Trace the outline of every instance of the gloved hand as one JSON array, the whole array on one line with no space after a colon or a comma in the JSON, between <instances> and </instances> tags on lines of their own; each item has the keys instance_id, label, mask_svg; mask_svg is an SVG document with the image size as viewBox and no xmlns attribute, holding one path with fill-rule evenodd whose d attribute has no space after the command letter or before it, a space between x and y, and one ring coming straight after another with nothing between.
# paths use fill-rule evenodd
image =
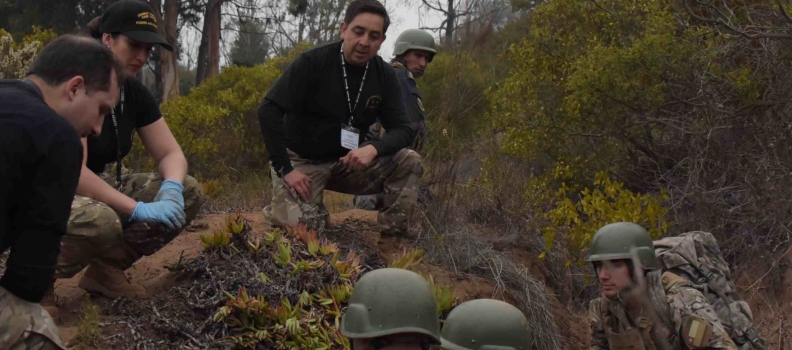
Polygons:
<instances>
[{"instance_id":1,"label":"gloved hand","mask_svg":"<svg viewBox=\"0 0 792 350\"><path fill-rule=\"evenodd\" d=\"M181 183L173 180L165 180L162 184L158 193L154 198L154 202L163 201L170 201L176 204L183 210L185 209L183 193L184 187Z\"/></svg>"},{"instance_id":2,"label":"gloved hand","mask_svg":"<svg viewBox=\"0 0 792 350\"><path fill-rule=\"evenodd\" d=\"M133 221L137 221L163 224L172 230L180 228L186 224L186 216L183 210L178 205L178 204L170 200L164 200L150 203L137 202L138 203L130 218Z\"/></svg>"}]
</instances>

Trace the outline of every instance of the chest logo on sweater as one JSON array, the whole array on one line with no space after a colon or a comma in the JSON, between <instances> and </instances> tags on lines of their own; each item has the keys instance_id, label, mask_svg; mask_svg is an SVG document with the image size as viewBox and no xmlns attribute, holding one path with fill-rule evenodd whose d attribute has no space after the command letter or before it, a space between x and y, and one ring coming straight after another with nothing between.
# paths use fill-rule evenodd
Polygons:
<instances>
[{"instance_id":1,"label":"chest logo on sweater","mask_svg":"<svg viewBox=\"0 0 792 350\"><path fill-rule=\"evenodd\" d=\"M382 101L382 99L380 95L374 95L369 98L366 102L365 107L367 109L378 109Z\"/></svg>"}]
</instances>

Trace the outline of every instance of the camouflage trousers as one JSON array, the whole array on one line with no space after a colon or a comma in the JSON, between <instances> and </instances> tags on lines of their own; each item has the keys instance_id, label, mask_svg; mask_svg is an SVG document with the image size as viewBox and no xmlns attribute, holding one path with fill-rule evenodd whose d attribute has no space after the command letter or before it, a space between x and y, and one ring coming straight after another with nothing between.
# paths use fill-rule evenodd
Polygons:
<instances>
[{"instance_id":1,"label":"camouflage trousers","mask_svg":"<svg viewBox=\"0 0 792 350\"><path fill-rule=\"evenodd\" d=\"M4 288L0 286L0 349L23 350L35 349L47 350L64 349L59 336L59 331L50 315L37 303L32 303L22 299L9 292Z\"/></svg>"},{"instance_id":2,"label":"camouflage trousers","mask_svg":"<svg viewBox=\"0 0 792 350\"><path fill-rule=\"evenodd\" d=\"M357 209L361 209L373 211L382 209L384 206L384 194L382 193L371 195L356 195L353 199L353 207ZM426 205L436 202L437 198L432 191L430 185L424 184L418 187L417 206Z\"/></svg>"},{"instance_id":3,"label":"camouflage trousers","mask_svg":"<svg viewBox=\"0 0 792 350\"><path fill-rule=\"evenodd\" d=\"M73 201L66 234L61 238L61 250L58 260L55 278L70 278L79 272L93 261L99 259L112 266L125 270L141 257L153 254L174 239L197 215L203 203L203 196L198 181L187 175L183 183L184 187L183 194L185 202L186 225L180 229L172 230L158 223L130 222L128 216L117 212L106 204L87 197L77 195ZM139 202L152 202L164 179L158 174L152 173L122 175L120 192ZM116 189L115 179L104 175L103 179Z\"/></svg>"},{"instance_id":4,"label":"camouflage trousers","mask_svg":"<svg viewBox=\"0 0 792 350\"><path fill-rule=\"evenodd\" d=\"M364 195L356 195L353 199L353 205L355 208L369 210L380 210L384 208L384 193L376 193L378 194ZM419 122L415 127L416 136L412 146L409 148L421 154L426 137L426 127L425 122ZM385 134L385 130L379 122L378 122L371 125L366 136L366 140L375 140L380 138ZM418 199L419 203L421 199L421 191L419 191Z\"/></svg>"},{"instance_id":5,"label":"camouflage trousers","mask_svg":"<svg viewBox=\"0 0 792 350\"><path fill-rule=\"evenodd\" d=\"M338 162L317 162L301 158L295 153L288 151L294 169L300 171L311 179L311 188L310 201L306 204L326 216L327 211L323 203L323 190L330 190L342 193L361 195L383 193L383 208L378 212L377 223L382 234L403 234L407 232L417 198L417 188L423 173L423 163L419 154L409 149L403 149L393 155L375 158L368 167L360 171L351 171L346 169ZM287 188L272 169L273 198L268 214L274 226L293 226L300 222L303 213L301 209L302 201L296 197L294 192Z\"/></svg>"},{"instance_id":6,"label":"camouflage trousers","mask_svg":"<svg viewBox=\"0 0 792 350\"><path fill-rule=\"evenodd\" d=\"M359 209L372 210L378 210L384 206L384 193L377 193L379 194L367 195L358 195L354 197L353 202L354 207Z\"/></svg>"}]
</instances>

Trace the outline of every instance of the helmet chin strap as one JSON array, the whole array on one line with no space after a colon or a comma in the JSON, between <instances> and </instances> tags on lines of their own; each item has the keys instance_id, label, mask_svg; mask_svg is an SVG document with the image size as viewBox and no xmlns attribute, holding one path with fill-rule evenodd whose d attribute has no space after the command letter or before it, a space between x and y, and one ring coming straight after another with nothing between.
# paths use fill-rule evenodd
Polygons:
<instances>
[{"instance_id":1,"label":"helmet chin strap","mask_svg":"<svg viewBox=\"0 0 792 350\"><path fill-rule=\"evenodd\" d=\"M622 298L622 294L628 295L635 290L636 283L631 283L629 286L622 290L616 293L616 301L617 299L620 303L625 304L625 300Z\"/></svg>"}]
</instances>

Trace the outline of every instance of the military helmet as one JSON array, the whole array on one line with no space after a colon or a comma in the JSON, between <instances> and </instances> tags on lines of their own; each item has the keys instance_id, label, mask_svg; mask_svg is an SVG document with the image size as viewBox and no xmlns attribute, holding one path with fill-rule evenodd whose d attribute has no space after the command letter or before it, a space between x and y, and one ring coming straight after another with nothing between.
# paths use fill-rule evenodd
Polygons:
<instances>
[{"instance_id":1,"label":"military helmet","mask_svg":"<svg viewBox=\"0 0 792 350\"><path fill-rule=\"evenodd\" d=\"M627 222L617 222L601 227L595 234L591 243L589 251L589 255L586 260L589 262L611 260L628 259L632 259L632 249L635 249L636 253L641 264L644 269L652 269L656 268L656 258L652 240L646 230L642 227L636 224Z\"/></svg>"},{"instance_id":2,"label":"military helmet","mask_svg":"<svg viewBox=\"0 0 792 350\"><path fill-rule=\"evenodd\" d=\"M531 350L532 338L527 319L521 311L508 303L491 299L477 299L460 304L451 311L445 321L441 334L442 347L449 350L482 350L489 349L512 350Z\"/></svg>"},{"instance_id":3,"label":"military helmet","mask_svg":"<svg viewBox=\"0 0 792 350\"><path fill-rule=\"evenodd\" d=\"M393 56L398 56L403 54L410 50L421 50L429 52L429 62L431 62L436 52L434 39L431 34L423 30L417 29L408 29L400 34L396 41Z\"/></svg>"},{"instance_id":4,"label":"military helmet","mask_svg":"<svg viewBox=\"0 0 792 350\"><path fill-rule=\"evenodd\" d=\"M404 269L390 268L385 268L368 272L361 277L355 286L347 309L342 318L341 331L343 335L350 339L361 338L372 338L401 333L415 333L425 335L430 338L436 346L440 344L440 326L438 316L438 311L433 289L425 279L416 273Z\"/></svg>"}]
</instances>

